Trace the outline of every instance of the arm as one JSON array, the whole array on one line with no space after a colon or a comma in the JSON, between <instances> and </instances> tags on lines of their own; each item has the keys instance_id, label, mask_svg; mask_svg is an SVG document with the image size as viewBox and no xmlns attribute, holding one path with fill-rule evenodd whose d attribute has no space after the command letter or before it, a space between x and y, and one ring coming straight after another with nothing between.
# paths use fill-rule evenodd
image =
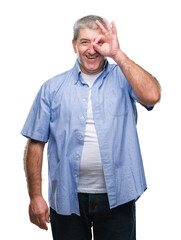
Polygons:
<instances>
[{"instance_id":1,"label":"arm","mask_svg":"<svg viewBox=\"0 0 181 240\"><path fill-rule=\"evenodd\" d=\"M116 27L113 21L111 27L109 23L108 23L106 19L104 19L104 21L106 25L106 30L104 27L99 21L95 21L100 29L101 29L102 33L95 41L94 46L97 51L101 54L105 56L111 57L119 66L123 72L125 76L129 82L131 86L138 98L140 102L144 105L153 105L157 103L160 99L160 86L157 80L139 66L132 61L121 51L118 40L116 28ZM101 42L103 44L98 44Z\"/></svg>"},{"instance_id":2,"label":"arm","mask_svg":"<svg viewBox=\"0 0 181 240\"><path fill-rule=\"evenodd\" d=\"M24 163L25 171L27 179L28 190L30 198L29 212L30 220L31 222L35 224L42 229L48 230L46 222L50 223L49 222L49 214L48 207L44 199L43 199L41 187L41 172L42 168L43 152L45 143L43 142L37 141L30 139L29 139L25 150L24 159Z\"/></svg>"},{"instance_id":3,"label":"arm","mask_svg":"<svg viewBox=\"0 0 181 240\"><path fill-rule=\"evenodd\" d=\"M160 99L160 86L158 82L154 77L132 61L120 50L117 54L116 58L114 59L119 66L122 70L126 78L129 82L133 90L137 96L141 104L148 105L152 106L156 104Z\"/></svg>"}]
</instances>

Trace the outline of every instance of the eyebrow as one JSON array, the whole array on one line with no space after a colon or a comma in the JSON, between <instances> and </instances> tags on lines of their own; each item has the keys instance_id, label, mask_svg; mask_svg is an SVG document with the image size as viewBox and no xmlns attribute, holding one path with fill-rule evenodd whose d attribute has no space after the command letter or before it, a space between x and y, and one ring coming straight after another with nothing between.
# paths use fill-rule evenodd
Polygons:
<instances>
[{"instance_id":1,"label":"eyebrow","mask_svg":"<svg viewBox=\"0 0 181 240\"><path fill-rule=\"evenodd\" d=\"M90 41L90 40L86 38L82 38L81 37L80 42L83 41Z\"/></svg>"}]
</instances>

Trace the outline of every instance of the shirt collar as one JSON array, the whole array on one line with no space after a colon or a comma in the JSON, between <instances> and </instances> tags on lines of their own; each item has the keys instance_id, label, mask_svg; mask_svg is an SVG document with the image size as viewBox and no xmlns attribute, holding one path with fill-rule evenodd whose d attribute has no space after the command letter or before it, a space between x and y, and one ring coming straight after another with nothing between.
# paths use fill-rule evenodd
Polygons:
<instances>
[{"instance_id":1,"label":"shirt collar","mask_svg":"<svg viewBox=\"0 0 181 240\"><path fill-rule=\"evenodd\" d=\"M74 83L77 84L77 83L80 79L81 70L79 64L78 59L77 59L74 66L72 70L73 70L74 79ZM103 78L106 77L109 71L108 71L110 63L109 65L109 63L107 59L106 60L106 61L104 65L104 69L102 75L103 73Z\"/></svg>"}]
</instances>

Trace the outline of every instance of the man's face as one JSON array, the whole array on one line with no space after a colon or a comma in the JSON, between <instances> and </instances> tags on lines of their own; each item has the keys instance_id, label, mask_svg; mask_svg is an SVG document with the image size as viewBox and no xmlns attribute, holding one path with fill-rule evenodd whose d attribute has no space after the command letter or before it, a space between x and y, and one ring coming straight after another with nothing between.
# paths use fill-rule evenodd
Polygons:
<instances>
[{"instance_id":1,"label":"man's face","mask_svg":"<svg viewBox=\"0 0 181 240\"><path fill-rule=\"evenodd\" d=\"M96 51L95 50L93 44L92 44L95 40L101 33L102 32L98 29L91 29L87 28L85 29L81 29L80 28L79 33L76 43L73 40L72 42L75 53L77 53L77 55L80 66L81 71L86 74L93 75L97 74L103 70L105 61L105 57L101 55Z\"/></svg>"}]
</instances>

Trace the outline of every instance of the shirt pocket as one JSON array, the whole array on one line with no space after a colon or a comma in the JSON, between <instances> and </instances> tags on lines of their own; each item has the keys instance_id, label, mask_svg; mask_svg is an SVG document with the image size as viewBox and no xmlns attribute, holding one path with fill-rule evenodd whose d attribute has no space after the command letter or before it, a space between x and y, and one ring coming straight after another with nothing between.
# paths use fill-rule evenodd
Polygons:
<instances>
[{"instance_id":1,"label":"shirt pocket","mask_svg":"<svg viewBox=\"0 0 181 240\"><path fill-rule=\"evenodd\" d=\"M127 97L124 89L120 88L114 88L116 89L111 89L108 96L109 96L107 100L107 105L109 114L116 117L120 117L126 115L128 112L128 107L127 109L128 104L127 101Z\"/></svg>"}]
</instances>

